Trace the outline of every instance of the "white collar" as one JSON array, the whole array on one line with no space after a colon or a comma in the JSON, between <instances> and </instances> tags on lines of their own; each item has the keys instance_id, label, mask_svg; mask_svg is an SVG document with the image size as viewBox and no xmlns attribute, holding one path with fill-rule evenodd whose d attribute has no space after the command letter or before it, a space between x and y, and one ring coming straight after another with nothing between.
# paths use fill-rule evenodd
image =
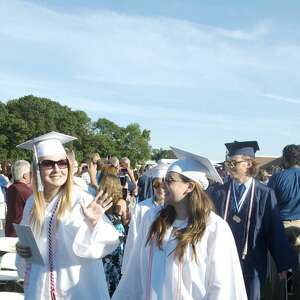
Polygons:
<instances>
[{"instance_id":1,"label":"white collar","mask_svg":"<svg viewBox=\"0 0 300 300\"><path fill-rule=\"evenodd\" d=\"M234 183L238 185L239 186L242 184L244 184L246 188L246 189L250 189L249 188L252 183L253 179L253 177L250 177L247 181L243 183L239 182L238 181L233 179Z\"/></svg>"}]
</instances>

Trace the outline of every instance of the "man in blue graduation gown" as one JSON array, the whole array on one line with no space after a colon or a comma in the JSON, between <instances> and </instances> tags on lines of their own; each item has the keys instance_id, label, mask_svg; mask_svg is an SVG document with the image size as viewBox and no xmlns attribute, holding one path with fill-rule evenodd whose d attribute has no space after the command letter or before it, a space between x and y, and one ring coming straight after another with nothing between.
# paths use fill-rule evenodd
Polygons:
<instances>
[{"instance_id":1,"label":"man in blue graduation gown","mask_svg":"<svg viewBox=\"0 0 300 300\"><path fill-rule=\"evenodd\" d=\"M283 228L274 192L269 188L253 178L257 170L257 165L255 161L255 153L259 148L256 141L248 142L237 142L225 144L228 150L228 157L226 164L230 174L230 180L225 184L212 187L209 193L215 205L217 213L227 221L233 233L238 251L243 272L247 293L249 300L257 300L261 299L261 290L265 284L267 273L267 258L269 250L276 264L278 273L281 278L285 278L287 270L296 264L296 258L290 247Z\"/></svg>"}]
</instances>

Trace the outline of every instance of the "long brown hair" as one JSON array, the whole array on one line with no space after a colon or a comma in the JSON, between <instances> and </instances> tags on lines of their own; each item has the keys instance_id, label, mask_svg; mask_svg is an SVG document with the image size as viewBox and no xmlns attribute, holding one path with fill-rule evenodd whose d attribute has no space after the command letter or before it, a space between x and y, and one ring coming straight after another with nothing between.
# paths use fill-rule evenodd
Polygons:
<instances>
[{"instance_id":1,"label":"long brown hair","mask_svg":"<svg viewBox=\"0 0 300 300\"><path fill-rule=\"evenodd\" d=\"M187 195L187 201L188 223L187 227L176 231L177 245L175 249L175 257L176 255L181 262L185 251L188 245L191 245L193 252L193 256L197 262L196 245L201 239L204 233L209 215L213 209L213 205L207 194L205 192L200 186L200 184L178 173L177 173L180 179L184 182L193 182L195 186L193 190ZM175 208L170 205L166 205L159 213L157 217L151 226L148 235L146 244L150 243L152 240L156 240L157 245L161 250L164 236L166 231L172 224L176 218L176 213Z\"/></svg>"},{"instance_id":2,"label":"long brown hair","mask_svg":"<svg viewBox=\"0 0 300 300\"><path fill-rule=\"evenodd\" d=\"M42 228L44 223L44 218L45 202L44 193L38 191L37 186L36 166L33 164L33 186L34 202L30 217L30 223L35 229L37 233L41 233ZM72 186L73 188L72 169L69 161L67 158L68 162L68 174L67 179L64 185L60 188L61 195L61 199L58 207L57 214L57 219L58 221L62 218L66 211L71 208Z\"/></svg>"}]
</instances>

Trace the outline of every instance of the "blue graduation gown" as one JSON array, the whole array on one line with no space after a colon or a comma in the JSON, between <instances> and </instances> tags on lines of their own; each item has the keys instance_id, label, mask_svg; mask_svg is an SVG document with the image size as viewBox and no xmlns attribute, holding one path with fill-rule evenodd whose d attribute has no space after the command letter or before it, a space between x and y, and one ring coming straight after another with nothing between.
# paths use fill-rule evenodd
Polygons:
<instances>
[{"instance_id":1,"label":"blue graduation gown","mask_svg":"<svg viewBox=\"0 0 300 300\"><path fill-rule=\"evenodd\" d=\"M248 243L248 251L245 259L242 259L242 255L246 238L247 217L249 209L251 193L251 186L248 191L245 201L238 214L235 208L233 198L229 199L229 206L226 220L230 227L234 236L240 259L246 287L249 300L260 300L260 291L266 281L267 269L267 256L269 250L276 264L278 273L293 267L297 264L297 259L291 249L288 242L281 219L274 192L266 186L255 179L254 199L250 223ZM217 213L224 218L227 195L231 181L221 185L215 185L207 191L214 203ZM239 224L233 219L234 215L238 216L240 220Z\"/></svg>"}]
</instances>

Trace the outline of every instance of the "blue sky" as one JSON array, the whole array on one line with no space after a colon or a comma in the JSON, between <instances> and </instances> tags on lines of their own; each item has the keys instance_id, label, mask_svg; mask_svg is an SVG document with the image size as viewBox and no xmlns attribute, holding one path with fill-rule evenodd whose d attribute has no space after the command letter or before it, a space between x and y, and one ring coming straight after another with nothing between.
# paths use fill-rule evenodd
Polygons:
<instances>
[{"instance_id":1,"label":"blue sky","mask_svg":"<svg viewBox=\"0 0 300 300\"><path fill-rule=\"evenodd\" d=\"M286 144L299 143L300 110L300 40L299 1L289 1L177 0L137 0L133 1L119 0L26 1L0 0L0 100L4 101L30 94L47 97L75 109L83 109L94 121L103 116L123 126L136 121L143 127L151 130L151 146L166 148L170 145L200 154L215 160L223 160L225 151L224 143L236 140L258 140L261 150L258 155L279 155Z\"/></svg>"}]
</instances>

